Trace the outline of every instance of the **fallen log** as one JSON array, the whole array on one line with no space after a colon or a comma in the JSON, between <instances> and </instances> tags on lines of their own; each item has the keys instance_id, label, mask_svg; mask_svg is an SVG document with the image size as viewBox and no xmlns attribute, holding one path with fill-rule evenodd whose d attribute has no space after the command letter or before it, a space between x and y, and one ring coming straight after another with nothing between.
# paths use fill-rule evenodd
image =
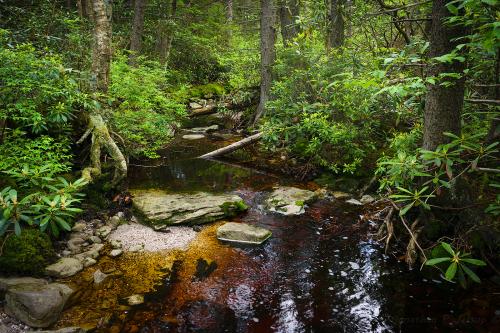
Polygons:
<instances>
[{"instance_id":1,"label":"fallen log","mask_svg":"<svg viewBox=\"0 0 500 333\"><path fill-rule=\"evenodd\" d=\"M192 110L190 114L189 113L189 117L192 117L214 113L217 111L218 107L218 105L216 104L209 104L201 108Z\"/></svg>"},{"instance_id":2,"label":"fallen log","mask_svg":"<svg viewBox=\"0 0 500 333\"><path fill-rule=\"evenodd\" d=\"M264 133L260 132L253 135L243 139L239 141L222 148L216 150L208 153L201 156L198 157L200 158L213 158L215 157L224 155L232 152L242 148L254 142L259 140L262 136L263 134Z\"/></svg>"}]
</instances>

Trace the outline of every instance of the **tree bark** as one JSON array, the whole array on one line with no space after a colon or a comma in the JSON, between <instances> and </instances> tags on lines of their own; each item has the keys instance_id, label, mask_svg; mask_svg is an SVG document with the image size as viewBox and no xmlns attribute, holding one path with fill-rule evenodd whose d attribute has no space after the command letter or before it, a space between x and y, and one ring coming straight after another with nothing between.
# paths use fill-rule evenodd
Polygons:
<instances>
[{"instance_id":1,"label":"tree bark","mask_svg":"<svg viewBox=\"0 0 500 333\"><path fill-rule=\"evenodd\" d=\"M159 57L160 63L166 67L170 53L174 35L174 28L173 24L177 9L177 0L172 0L170 7L170 10L165 10L161 8L164 6L160 6L163 17L160 21L159 28L159 39L158 43L159 53Z\"/></svg>"},{"instance_id":2,"label":"tree bark","mask_svg":"<svg viewBox=\"0 0 500 333\"><path fill-rule=\"evenodd\" d=\"M284 46L288 46L293 39L298 35L297 18L298 14L298 6L296 0L279 0L279 13L281 29L281 33L283 41Z\"/></svg>"},{"instance_id":3,"label":"tree bark","mask_svg":"<svg viewBox=\"0 0 500 333\"><path fill-rule=\"evenodd\" d=\"M111 3L105 0L93 0L94 36L94 41L92 51L92 89L97 93L106 93L110 82L111 48L112 31L111 24L111 16L112 14ZM112 183L113 186L118 185L125 177L127 173L127 166L125 158L117 145L110 135L108 130L107 125L102 116L99 109L94 109L89 116L88 130L78 142L82 142L89 134L92 134L91 155L90 153L91 165L82 171L82 176L90 182L101 174L101 163L100 161L101 149L103 146L114 162L115 171Z\"/></svg>"},{"instance_id":4,"label":"tree bark","mask_svg":"<svg viewBox=\"0 0 500 333\"><path fill-rule=\"evenodd\" d=\"M254 126L265 112L266 104L269 99L270 92L272 81L272 69L275 59L275 41L276 37L275 22L276 14L275 16L274 0L261 0L260 46L261 59L260 70L261 77L260 92L260 99L254 119Z\"/></svg>"},{"instance_id":5,"label":"tree bark","mask_svg":"<svg viewBox=\"0 0 500 333\"><path fill-rule=\"evenodd\" d=\"M228 23L232 23L233 21L234 14L233 11L233 0L226 0L226 18Z\"/></svg>"},{"instance_id":6,"label":"tree bark","mask_svg":"<svg viewBox=\"0 0 500 333\"><path fill-rule=\"evenodd\" d=\"M228 154L249 145L250 144L256 141L260 140L263 134L260 132L258 133L234 143L222 148L216 150L206 154L198 157L200 158L212 158L223 155Z\"/></svg>"},{"instance_id":7,"label":"tree bark","mask_svg":"<svg viewBox=\"0 0 500 333\"><path fill-rule=\"evenodd\" d=\"M451 86L444 86L439 84L429 85L427 90L426 103L424 113L424 125L423 148L427 150L435 150L438 145L448 142L450 140L442 133L449 132L459 135L460 131L460 117L463 105L464 97L464 79L455 80ZM462 26L447 26L444 21L450 14L446 7L447 0L435 0L433 3L430 48L430 57L437 57L452 52L458 43L453 40L466 34ZM436 77L440 74L445 73L454 73L463 74L464 64L455 60L452 64L446 63L436 63L429 67L428 75Z\"/></svg>"},{"instance_id":8,"label":"tree bark","mask_svg":"<svg viewBox=\"0 0 500 333\"><path fill-rule=\"evenodd\" d=\"M147 0L135 0L134 15L131 34L130 44L130 48L129 63L135 65L136 58L140 53L142 49L142 39L144 24L145 9L147 4Z\"/></svg>"},{"instance_id":9,"label":"tree bark","mask_svg":"<svg viewBox=\"0 0 500 333\"><path fill-rule=\"evenodd\" d=\"M345 24L343 14L343 10L344 0L330 0L329 12L328 17L327 40L327 50L334 48L338 48L343 46L345 38Z\"/></svg>"}]
</instances>

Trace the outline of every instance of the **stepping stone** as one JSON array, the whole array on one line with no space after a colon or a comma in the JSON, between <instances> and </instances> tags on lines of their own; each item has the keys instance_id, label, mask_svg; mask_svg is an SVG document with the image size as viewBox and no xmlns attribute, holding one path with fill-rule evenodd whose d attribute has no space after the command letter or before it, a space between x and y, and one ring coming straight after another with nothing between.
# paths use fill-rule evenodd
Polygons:
<instances>
[{"instance_id":1,"label":"stepping stone","mask_svg":"<svg viewBox=\"0 0 500 333\"><path fill-rule=\"evenodd\" d=\"M272 234L269 230L259 227L251 225L244 223L240 223L230 222L220 226L217 230L217 238L222 241L233 242L237 243L250 244L255 244L259 245L266 241Z\"/></svg>"}]
</instances>

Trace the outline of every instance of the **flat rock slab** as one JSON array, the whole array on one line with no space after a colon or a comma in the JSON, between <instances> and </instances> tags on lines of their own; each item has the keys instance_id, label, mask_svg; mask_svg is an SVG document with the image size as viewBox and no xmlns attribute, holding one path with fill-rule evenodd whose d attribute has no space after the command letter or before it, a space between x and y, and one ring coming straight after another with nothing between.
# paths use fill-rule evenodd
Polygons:
<instances>
[{"instance_id":1,"label":"flat rock slab","mask_svg":"<svg viewBox=\"0 0 500 333\"><path fill-rule=\"evenodd\" d=\"M241 198L235 195L225 194L212 194L200 192L192 194L176 193L169 193L159 190L144 190L140 191L133 191L134 199L134 206L146 219L156 229L161 229L168 225L172 225L187 224L191 225L207 223L225 218L234 216L238 213L247 209L247 207Z\"/></svg>"},{"instance_id":2,"label":"flat rock slab","mask_svg":"<svg viewBox=\"0 0 500 333\"><path fill-rule=\"evenodd\" d=\"M283 215L299 215L305 212L304 205L313 201L317 198L317 194L314 192L293 187L277 187L271 194L266 201L266 205L269 210L275 212L279 213Z\"/></svg>"},{"instance_id":3,"label":"flat rock slab","mask_svg":"<svg viewBox=\"0 0 500 333\"><path fill-rule=\"evenodd\" d=\"M198 127L185 129L185 131L191 132L193 133L202 134L211 132L216 131L219 129L219 125L216 124L214 125L209 126L205 127Z\"/></svg>"},{"instance_id":4,"label":"flat rock slab","mask_svg":"<svg viewBox=\"0 0 500 333\"><path fill-rule=\"evenodd\" d=\"M56 262L56 263L46 267L46 272L49 276L61 278L69 277L74 275L83 270L83 265L81 261L77 259L67 257L69 258L63 258Z\"/></svg>"},{"instance_id":5,"label":"flat rock slab","mask_svg":"<svg viewBox=\"0 0 500 333\"><path fill-rule=\"evenodd\" d=\"M222 241L226 241L231 242L247 244L261 244L269 238L273 234L269 230L259 227L251 225L244 223L240 223L230 222L220 226L217 230L217 238Z\"/></svg>"},{"instance_id":6,"label":"flat rock slab","mask_svg":"<svg viewBox=\"0 0 500 333\"><path fill-rule=\"evenodd\" d=\"M147 226L135 223L133 223L120 225L109 237L111 242L120 242L122 249L126 252L137 252L132 250L139 248L147 252L154 252L166 250L181 249L187 249L188 245L195 239L197 233L191 227L183 226L166 227L163 231L156 231Z\"/></svg>"},{"instance_id":7,"label":"flat rock slab","mask_svg":"<svg viewBox=\"0 0 500 333\"><path fill-rule=\"evenodd\" d=\"M201 134L187 134L182 136L182 138L186 140L197 140L205 138L205 135Z\"/></svg>"}]
</instances>

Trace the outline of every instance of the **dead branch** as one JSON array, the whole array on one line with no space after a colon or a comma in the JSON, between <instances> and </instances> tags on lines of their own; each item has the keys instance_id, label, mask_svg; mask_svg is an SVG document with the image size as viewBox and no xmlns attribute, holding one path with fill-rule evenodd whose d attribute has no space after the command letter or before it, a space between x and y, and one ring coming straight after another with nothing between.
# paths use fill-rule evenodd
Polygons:
<instances>
[{"instance_id":1,"label":"dead branch","mask_svg":"<svg viewBox=\"0 0 500 333\"><path fill-rule=\"evenodd\" d=\"M215 157L224 155L232 152L242 148L254 142L259 140L262 136L263 134L264 133L260 132L258 133L253 135L249 137L243 139L230 145L216 150L208 153L201 156L198 157L200 158L213 158Z\"/></svg>"}]
</instances>

